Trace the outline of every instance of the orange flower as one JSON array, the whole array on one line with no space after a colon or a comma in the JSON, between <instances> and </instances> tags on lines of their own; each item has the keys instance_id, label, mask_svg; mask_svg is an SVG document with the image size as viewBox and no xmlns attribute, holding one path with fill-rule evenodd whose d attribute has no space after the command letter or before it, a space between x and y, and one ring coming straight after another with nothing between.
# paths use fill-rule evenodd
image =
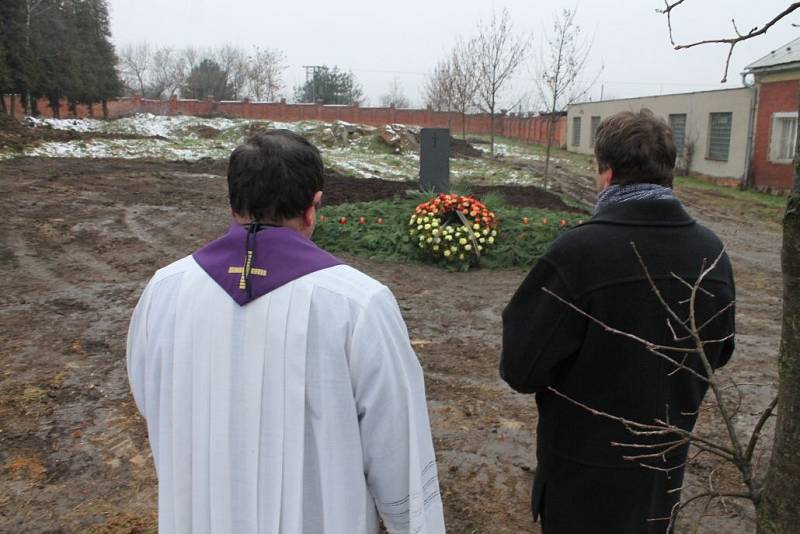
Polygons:
<instances>
[{"instance_id":1,"label":"orange flower","mask_svg":"<svg viewBox=\"0 0 800 534\"><path fill-rule=\"evenodd\" d=\"M338 221L339 223L343 225L347 223L347 221L346 217L340 217Z\"/></svg>"}]
</instances>

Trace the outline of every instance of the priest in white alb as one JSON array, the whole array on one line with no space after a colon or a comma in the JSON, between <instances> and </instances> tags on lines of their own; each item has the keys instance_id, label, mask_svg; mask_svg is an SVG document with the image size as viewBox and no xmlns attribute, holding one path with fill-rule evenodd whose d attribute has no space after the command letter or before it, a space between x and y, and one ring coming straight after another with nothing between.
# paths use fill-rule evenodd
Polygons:
<instances>
[{"instance_id":1,"label":"priest in white alb","mask_svg":"<svg viewBox=\"0 0 800 534\"><path fill-rule=\"evenodd\" d=\"M157 272L145 289L133 314L128 336L127 365L134 400L146 421L158 479L159 533L272 533L343 534L378 533L380 520L390 533L444 533L444 522L421 367L409 343L407 330L392 293L383 285L315 246L311 239L320 203L324 169L318 150L300 136L282 129L257 135L232 153L229 164L228 183L233 219L226 235Z\"/></svg>"}]
</instances>

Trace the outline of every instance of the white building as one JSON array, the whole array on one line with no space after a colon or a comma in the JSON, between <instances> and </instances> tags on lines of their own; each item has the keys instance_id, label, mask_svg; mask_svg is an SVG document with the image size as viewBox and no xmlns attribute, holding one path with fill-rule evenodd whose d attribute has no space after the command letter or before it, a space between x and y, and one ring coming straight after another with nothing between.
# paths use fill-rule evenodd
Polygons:
<instances>
[{"instance_id":1,"label":"white building","mask_svg":"<svg viewBox=\"0 0 800 534\"><path fill-rule=\"evenodd\" d=\"M678 154L678 172L705 176L726 181L742 181L745 177L749 162L754 106L754 89L749 87L740 88L580 103L569 106L567 121L567 150L592 155L596 131L602 119L621 111L638 111L645 107L662 118L671 126Z\"/></svg>"}]
</instances>

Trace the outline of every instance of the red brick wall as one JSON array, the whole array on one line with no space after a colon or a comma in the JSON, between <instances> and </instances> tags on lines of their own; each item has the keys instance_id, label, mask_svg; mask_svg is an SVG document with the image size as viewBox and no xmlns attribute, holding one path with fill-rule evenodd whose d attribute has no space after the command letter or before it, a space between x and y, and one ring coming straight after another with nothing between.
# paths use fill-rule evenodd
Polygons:
<instances>
[{"instance_id":1,"label":"red brick wall","mask_svg":"<svg viewBox=\"0 0 800 534\"><path fill-rule=\"evenodd\" d=\"M365 108L357 106L273 103L253 103L248 101L220 102L209 100L152 100L133 97L108 102L109 117L117 117L133 113L150 113L158 115L199 115L220 113L235 117L291 122L307 120L319 120L329 122L337 120L366 124L379 127L388 124L397 123L427 127L450 127L456 136L462 131L462 117L459 113L437 112L427 109ZM532 143L545 144L547 139L547 117L500 116L495 118L495 134ZM467 114L464 119L467 134L488 135L491 130L489 114ZM554 145L564 147L566 140L566 117L559 117L554 134ZM96 103L92 109L83 105L77 106L75 115L80 119L89 116L102 117L102 106ZM47 100L39 100L36 106L43 117L55 116ZM70 116L67 100L61 100L59 114L63 119ZM17 97L16 117L23 118L24 114L22 103ZM5 96L6 108L10 110L10 96Z\"/></svg>"},{"instance_id":2,"label":"red brick wall","mask_svg":"<svg viewBox=\"0 0 800 534\"><path fill-rule=\"evenodd\" d=\"M790 189L793 169L791 164L777 164L769 161L769 152L772 129L772 114L779 112L798 112L798 89L800 89L800 80L759 83L754 147L751 170L755 186L759 188L784 189Z\"/></svg>"}]
</instances>

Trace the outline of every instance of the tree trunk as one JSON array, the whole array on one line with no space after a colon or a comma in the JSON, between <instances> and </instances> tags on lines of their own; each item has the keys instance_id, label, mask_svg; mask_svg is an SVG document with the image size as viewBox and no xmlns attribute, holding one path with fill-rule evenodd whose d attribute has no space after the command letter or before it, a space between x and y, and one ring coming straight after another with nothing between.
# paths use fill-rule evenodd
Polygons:
<instances>
[{"instance_id":1,"label":"tree trunk","mask_svg":"<svg viewBox=\"0 0 800 534\"><path fill-rule=\"evenodd\" d=\"M5 95L1 93L0 94L0 112L7 114L8 112L5 102Z\"/></svg>"},{"instance_id":2,"label":"tree trunk","mask_svg":"<svg viewBox=\"0 0 800 534\"><path fill-rule=\"evenodd\" d=\"M490 153L492 157L494 157L495 149L495 142L494 119L495 117L494 112L494 108L490 108Z\"/></svg>"},{"instance_id":3,"label":"tree trunk","mask_svg":"<svg viewBox=\"0 0 800 534\"><path fill-rule=\"evenodd\" d=\"M783 317L779 364L778 410L772 455L761 499L758 505L758 534L785 534L797 532L800 524L800 443L800 135L796 141L793 183L783 221L782 271L783 277ZM797 101L800 107L800 93Z\"/></svg>"},{"instance_id":4,"label":"tree trunk","mask_svg":"<svg viewBox=\"0 0 800 534\"><path fill-rule=\"evenodd\" d=\"M60 118L60 102L58 97L50 97L49 99L53 118Z\"/></svg>"},{"instance_id":5,"label":"tree trunk","mask_svg":"<svg viewBox=\"0 0 800 534\"><path fill-rule=\"evenodd\" d=\"M466 141L466 112L462 110L461 114L462 130L462 139Z\"/></svg>"},{"instance_id":6,"label":"tree trunk","mask_svg":"<svg viewBox=\"0 0 800 534\"><path fill-rule=\"evenodd\" d=\"M547 141L546 148L546 153L544 171L544 189L547 190L548 186L549 170L549 166L551 154L552 141L553 135L552 136L553 126L552 114L548 119Z\"/></svg>"},{"instance_id":7,"label":"tree trunk","mask_svg":"<svg viewBox=\"0 0 800 534\"><path fill-rule=\"evenodd\" d=\"M14 118L16 118L16 94L12 93L10 96L10 115Z\"/></svg>"},{"instance_id":8,"label":"tree trunk","mask_svg":"<svg viewBox=\"0 0 800 534\"><path fill-rule=\"evenodd\" d=\"M109 117L108 103L107 99L102 99L102 108L103 118L107 120Z\"/></svg>"}]
</instances>

